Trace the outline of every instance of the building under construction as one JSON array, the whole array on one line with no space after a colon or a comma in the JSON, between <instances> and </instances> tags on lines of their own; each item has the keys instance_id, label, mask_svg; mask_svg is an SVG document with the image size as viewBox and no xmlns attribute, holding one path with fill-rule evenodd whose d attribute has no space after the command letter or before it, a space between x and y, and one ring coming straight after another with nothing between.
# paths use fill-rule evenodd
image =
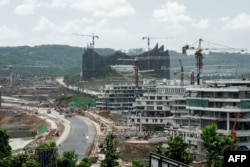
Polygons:
<instances>
[{"instance_id":1,"label":"building under construction","mask_svg":"<svg viewBox=\"0 0 250 167\"><path fill-rule=\"evenodd\" d=\"M189 145L189 152L195 155L196 161L205 160L205 153L206 153L201 136L203 132L202 131L206 126L214 124L217 128L216 130L219 136L230 136L240 149L248 149L250 146L250 124L249 120L250 112L250 83L249 79L241 80L236 79L232 80L228 80L207 80L201 85L190 85L185 88L185 93L182 98L172 98L172 102L176 102L176 104L172 103L170 105L173 118L179 125L177 128L170 126L165 129L171 134L180 134ZM177 107L181 107L183 108L175 108ZM184 103L184 108L182 107Z\"/></svg>"},{"instance_id":2,"label":"building under construction","mask_svg":"<svg viewBox=\"0 0 250 167\"><path fill-rule=\"evenodd\" d=\"M164 46L161 46L159 49L157 44L154 49L151 50L147 52L145 52L139 55L130 56L122 52L118 51L111 55L99 55L99 54L95 52L93 48L87 48L83 54L82 57L82 80L87 81L94 77L97 71L97 69L101 69L107 66L118 64L123 64L134 65L134 61L137 57L139 61L138 65L140 71L147 70L152 70L155 78L165 78L169 79L170 77L170 57L168 53L168 50L164 51Z\"/></svg>"}]
</instances>

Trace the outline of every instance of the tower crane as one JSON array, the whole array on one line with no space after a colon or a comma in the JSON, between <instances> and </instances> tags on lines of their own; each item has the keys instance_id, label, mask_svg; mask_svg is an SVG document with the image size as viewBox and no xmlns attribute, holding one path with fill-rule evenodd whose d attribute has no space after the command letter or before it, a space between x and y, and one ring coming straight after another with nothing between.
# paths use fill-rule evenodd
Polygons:
<instances>
[{"instance_id":1,"label":"tower crane","mask_svg":"<svg viewBox=\"0 0 250 167\"><path fill-rule=\"evenodd\" d=\"M134 60L134 64L135 78L135 85L137 89L139 85L139 73L142 73L140 74L145 73L152 72L155 70L147 70L139 71L139 59L138 58L134 58L136 59L132 59Z\"/></svg>"},{"instance_id":2,"label":"tower crane","mask_svg":"<svg viewBox=\"0 0 250 167\"><path fill-rule=\"evenodd\" d=\"M146 38L145 36L141 38L143 39L142 40L146 39L147 40L148 52L148 69L150 69L150 58L149 60L150 54L150 39L170 39L167 37L150 37L150 36L149 34Z\"/></svg>"},{"instance_id":3,"label":"tower crane","mask_svg":"<svg viewBox=\"0 0 250 167\"><path fill-rule=\"evenodd\" d=\"M181 86L184 86L184 70L181 59L179 59L180 67L181 65L180 74Z\"/></svg>"},{"instance_id":4,"label":"tower crane","mask_svg":"<svg viewBox=\"0 0 250 167\"><path fill-rule=\"evenodd\" d=\"M73 33L73 35L76 35L86 37L91 37L92 39L92 43L90 43L90 47L92 47L92 78L94 75L93 76L94 73L95 65L94 61L95 63L94 52L95 38L98 39L99 39L99 36L95 35L94 36L94 32L92 35L88 35L84 34Z\"/></svg>"},{"instance_id":5,"label":"tower crane","mask_svg":"<svg viewBox=\"0 0 250 167\"><path fill-rule=\"evenodd\" d=\"M184 74L185 74L183 65L181 59L179 59L180 66L180 70L178 71L174 71L174 75L177 75L175 74L180 73L180 81L181 81L180 85L183 86L184 86ZM186 73L188 72L185 73L190 74L190 72Z\"/></svg>"},{"instance_id":6,"label":"tower crane","mask_svg":"<svg viewBox=\"0 0 250 167\"><path fill-rule=\"evenodd\" d=\"M211 50L228 51L244 51L247 49L240 49L228 47L223 46L224 47L201 47L201 43L204 42L208 43L210 45L219 45L214 43L213 43L206 41L202 40L204 39L199 39L198 42L198 47L197 47L186 45L182 47L182 54L186 54L187 50L196 50L195 54L196 58L197 75L197 85L200 85L200 81L202 76L203 61L203 56L202 51L205 50ZM220 45L221 46L223 45Z\"/></svg>"},{"instance_id":7,"label":"tower crane","mask_svg":"<svg viewBox=\"0 0 250 167\"><path fill-rule=\"evenodd\" d=\"M95 42L95 38L98 39L99 39L99 36L95 35L94 36L94 32L92 35L88 35L84 34L73 33L73 35L83 36L87 37L91 37L92 39L91 47L94 49Z\"/></svg>"},{"instance_id":8,"label":"tower crane","mask_svg":"<svg viewBox=\"0 0 250 167\"><path fill-rule=\"evenodd\" d=\"M233 126L231 130L231 134L230 135L234 142L235 144L237 141L237 136L235 130L236 126L238 122L238 120L241 114L239 112L235 114L235 120Z\"/></svg>"}]
</instances>

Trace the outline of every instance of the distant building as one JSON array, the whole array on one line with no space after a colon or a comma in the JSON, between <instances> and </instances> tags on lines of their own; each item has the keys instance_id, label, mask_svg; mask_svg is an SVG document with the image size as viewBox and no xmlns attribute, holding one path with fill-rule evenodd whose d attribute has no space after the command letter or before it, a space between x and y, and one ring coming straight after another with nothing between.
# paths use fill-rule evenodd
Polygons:
<instances>
[{"instance_id":1,"label":"distant building","mask_svg":"<svg viewBox=\"0 0 250 167\"><path fill-rule=\"evenodd\" d=\"M168 53L168 50L164 52L164 48L162 45L159 49L157 44L154 49L153 49L148 52L143 53L139 55L131 56L129 56L122 52L118 51L111 55L100 55L97 53L91 48L87 48L82 56L82 80L87 81L94 77L98 69L99 69L112 65L130 65L134 66L134 61L125 61L125 59L130 59L132 60L136 58L136 57L139 58L139 68L141 71L146 70L154 70L154 77L161 78L165 78L170 79L170 57Z\"/></svg>"}]
</instances>

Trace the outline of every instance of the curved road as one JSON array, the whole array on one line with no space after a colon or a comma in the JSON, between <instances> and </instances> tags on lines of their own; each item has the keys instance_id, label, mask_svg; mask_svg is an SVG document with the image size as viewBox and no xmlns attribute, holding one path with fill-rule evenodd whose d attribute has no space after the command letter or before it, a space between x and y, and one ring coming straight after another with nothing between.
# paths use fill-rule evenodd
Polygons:
<instances>
[{"instance_id":1,"label":"curved road","mask_svg":"<svg viewBox=\"0 0 250 167\"><path fill-rule=\"evenodd\" d=\"M47 114L47 109L49 108L37 108L33 107L19 106L18 104L14 104L21 108L24 108L28 110L36 110L41 114L45 114L61 119L67 119L70 123L70 131L67 137L66 138L58 147L59 154L62 155L64 151L69 151L74 150L75 152L78 156L78 160L80 160L84 157L87 156L87 153L93 142L96 134L96 130L94 125L90 122L80 118L75 117L71 117L63 118L63 115L61 115L56 111L53 109L51 109L51 114ZM20 99L4 97L5 101L4 105L6 106L10 105L13 106L13 104L6 103L7 99L9 101L19 100ZM22 103L24 103L23 100Z\"/></svg>"},{"instance_id":2,"label":"curved road","mask_svg":"<svg viewBox=\"0 0 250 167\"><path fill-rule=\"evenodd\" d=\"M64 119L66 119L71 122L70 127L70 132L66 140L58 147L59 151L59 154L62 155L64 151L69 151L74 150L75 152L78 156L78 160L80 160L87 155L88 150L89 150L93 140L96 134L96 130L93 124L85 120L74 117L68 117Z\"/></svg>"}]
</instances>

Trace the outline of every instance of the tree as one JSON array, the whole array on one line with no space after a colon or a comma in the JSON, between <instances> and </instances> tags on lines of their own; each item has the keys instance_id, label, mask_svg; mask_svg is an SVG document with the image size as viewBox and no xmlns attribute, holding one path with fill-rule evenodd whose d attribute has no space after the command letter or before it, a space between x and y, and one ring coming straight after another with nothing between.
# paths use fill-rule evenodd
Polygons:
<instances>
[{"instance_id":1,"label":"tree","mask_svg":"<svg viewBox=\"0 0 250 167\"><path fill-rule=\"evenodd\" d=\"M86 157L82 159L78 166L79 167L91 167L92 164L90 160Z\"/></svg>"},{"instance_id":2,"label":"tree","mask_svg":"<svg viewBox=\"0 0 250 167\"><path fill-rule=\"evenodd\" d=\"M36 157L34 153L29 151L25 151L25 153L20 153L15 155L11 155L1 160L0 161L0 166L3 167L39 167L40 165L37 161Z\"/></svg>"},{"instance_id":3,"label":"tree","mask_svg":"<svg viewBox=\"0 0 250 167\"><path fill-rule=\"evenodd\" d=\"M0 160L1 160L11 155L11 146L9 144L9 136L6 130L4 130L0 129Z\"/></svg>"},{"instance_id":4,"label":"tree","mask_svg":"<svg viewBox=\"0 0 250 167\"><path fill-rule=\"evenodd\" d=\"M148 165L143 164L138 160L133 160L132 163L132 167L148 167Z\"/></svg>"},{"instance_id":5,"label":"tree","mask_svg":"<svg viewBox=\"0 0 250 167\"><path fill-rule=\"evenodd\" d=\"M173 135L168 137L168 143L167 141L168 147L164 148L160 147L156 147L156 148L155 152L164 156L171 159L187 164L189 164L193 161L193 157L190 155L189 155L187 151L188 145L183 139L180 135Z\"/></svg>"},{"instance_id":6,"label":"tree","mask_svg":"<svg viewBox=\"0 0 250 167\"><path fill-rule=\"evenodd\" d=\"M76 167L77 165L76 166L77 162L77 153L76 155L75 151L71 150L73 151L67 151L63 152L63 153L62 157L57 159L57 166L60 167Z\"/></svg>"},{"instance_id":7,"label":"tree","mask_svg":"<svg viewBox=\"0 0 250 167\"><path fill-rule=\"evenodd\" d=\"M206 149L206 159L207 163L206 166L208 167L215 166L213 167L218 167L222 166L223 160L223 154L225 150L228 150L234 147L234 143L232 138L228 136L219 136L216 131L217 128L216 125L212 124L205 127L202 131L202 135L203 145Z\"/></svg>"},{"instance_id":8,"label":"tree","mask_svg":"<svg viewBox=\"0 0 250 167\"><path fill-rule=\"evenodd\" d=\"M116 148L118 144L118 142L115 138L114 134L112 132L108 132L110 133L105 137L105 139L104 143L100 144L99 147L104 154L105 154L105 158L101 163L101 167L114 167L119 165L119 163L117 161L120 156L116 151Z\"/></svg>"}]
</instances>

